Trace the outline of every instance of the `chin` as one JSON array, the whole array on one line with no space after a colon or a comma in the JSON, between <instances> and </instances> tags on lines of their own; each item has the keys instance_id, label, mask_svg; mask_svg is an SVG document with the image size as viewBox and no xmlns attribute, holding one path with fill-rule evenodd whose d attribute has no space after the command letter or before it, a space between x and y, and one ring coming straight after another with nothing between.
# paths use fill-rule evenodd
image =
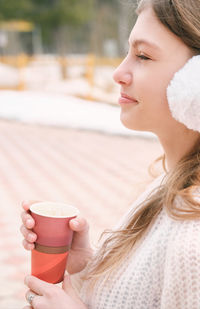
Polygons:
<instances>
[{"instance_id":1,"label":"chin","mask_svg":"<svg viewBox=\"0 0 200 309\"><path fill-rule=\"evenodd\" d=\"M121 123L124 124L122 125L128 129L138 131L147 131L147 129L143 128L141 124L141 122L139 125L138 121L134 121L121 116L120 121L121 119Z\"/></svg>"},{"instance_id":2,"label":"chin","mask_svg":"<svg viewBox=\"0 0 200 309\"><path fill-rule=\"evenodd\" d=\"M155 125L155 120L151 120L150 122L146 115L145 116L140 114L140 113L135 114L133 113L131 114L121 111L120 118L120 120L124 127L125 127L128 129L136 131L149 132L154 133Z\"/></svg>"}]
</instances>

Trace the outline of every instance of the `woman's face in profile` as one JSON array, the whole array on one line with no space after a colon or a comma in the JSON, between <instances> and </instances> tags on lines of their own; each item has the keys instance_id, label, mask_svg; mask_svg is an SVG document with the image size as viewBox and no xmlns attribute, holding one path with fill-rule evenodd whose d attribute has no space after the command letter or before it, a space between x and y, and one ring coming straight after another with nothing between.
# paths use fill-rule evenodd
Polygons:
<instances>
[{"instance_id":1,"label":"woman's face in profile","mask_svg":"<svg viewBox=\"0 0 200 309\"><path fill-rule=\"evenodd\" d=\"M174 130L178 124L172 117L168 107L166 92L167 87L174 74L186 63L188 59L192 57L192 52L179 38L165 27L157 18L151 8L147 8L140 13L134 27L131 32L129 39L129 52L124 60L114 73L114 80L121 85L121 89L122 97L119 101L121 108L121 121L127 128L135 130L141 130L153 132L159 136L166 133L166 130ZM128 96L137 101L130 101L122 98Z\"/></svg>"}]
</instances>

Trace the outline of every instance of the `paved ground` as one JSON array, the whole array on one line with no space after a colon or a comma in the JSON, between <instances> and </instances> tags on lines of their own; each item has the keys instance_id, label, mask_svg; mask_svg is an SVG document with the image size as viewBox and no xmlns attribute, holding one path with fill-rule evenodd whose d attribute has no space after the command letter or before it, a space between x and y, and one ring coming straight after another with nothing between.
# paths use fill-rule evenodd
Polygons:
<instances>
[{"instance_id":1,"label":"paved ground","mask_svg":"<svg viewBox=\"0 0 200 309\"><path fill-rule=\"evenodd\" d=\"M0 309L21 309L26 303L24 297L25 289L23 282L24 276L30 272L30 253L24 250L21 244L22 240L19 230L20 225L21 201L27 199L61 201L71 203L78 206L83 215L87 217L91 227L91 238L94 243L104 229L112 227L129 207L131 203L152 178L148 174L147 169L150 163L161 154L161 149L157 142L153 140L130 137L122 137L102 134L90 131L78 131L74 130L21 124L16 122L0 121L0 229L1 233L0 248Z\"/></svg>"}]
</instances>

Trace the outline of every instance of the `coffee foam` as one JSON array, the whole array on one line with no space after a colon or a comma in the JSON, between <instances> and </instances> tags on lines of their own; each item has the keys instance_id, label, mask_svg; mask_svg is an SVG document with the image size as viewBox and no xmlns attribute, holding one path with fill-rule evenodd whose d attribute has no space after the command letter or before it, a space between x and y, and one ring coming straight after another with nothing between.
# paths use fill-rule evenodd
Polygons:
<instances>
[{"instance_id":1,"label":"coffee foam","mask_svg":"<svg viewBox=\"0 0 200 309\"><path fill-rule=\"evenodd\" d=\"M59 218L65 217L73 217L78 215L79 211L74 207L70 205L66 204L59 203L45 202L41 202L43 203L38 203L34 204L30 207L30 211L36 214L43 216Z\"/></svg>"}]
</instances>

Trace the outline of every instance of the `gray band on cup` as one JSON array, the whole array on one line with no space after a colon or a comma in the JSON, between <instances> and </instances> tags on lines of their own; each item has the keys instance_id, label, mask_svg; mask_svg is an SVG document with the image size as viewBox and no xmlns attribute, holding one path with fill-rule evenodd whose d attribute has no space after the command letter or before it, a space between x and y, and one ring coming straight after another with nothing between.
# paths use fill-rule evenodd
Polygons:
<instances>
[{"instance_id":1,"label":"gray band on cup","mask_svg":"<svg viewBox=\"0 0 200 309\"><path fill-rule=\"evenodd\" d=\"M70 250L70 246L68 245L69 246L53 247L41 245L37 243L35 243L35 250L43 253L52 254L59 254L64 253Z\"/></svg>"}]
</instances>

